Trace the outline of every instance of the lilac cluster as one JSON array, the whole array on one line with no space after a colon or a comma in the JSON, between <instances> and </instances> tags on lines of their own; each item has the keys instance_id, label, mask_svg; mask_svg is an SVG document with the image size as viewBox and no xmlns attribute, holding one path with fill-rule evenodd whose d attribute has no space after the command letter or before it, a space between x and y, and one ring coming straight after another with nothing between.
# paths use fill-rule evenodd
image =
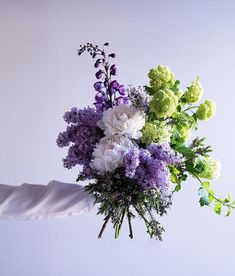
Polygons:
<instances>
[{"instance_id":1,"label":"lilac cluster","mask_svg":"<svg viewBox=\"0 0 235 276\"><path fill-rule=\"evenodd\" d=\"M167 190L170 183L170 172L168 166L170 164L175 165L181 163L183 160L182 156L174 152L167 143L160 143L151 145L146 149L131 149L124 157L125 175L129 178L135 179L138 183L143 189L157 188L163 191Z\"/></svg>"},{"instance_id":2,"label":"lilac cluster","mask_svg":"<svg viewBox=\"0 0 235 276\"><path fill-rule=\"evenodd\" d=\"M135 107L140 108L146 111L149 109L149 102L151 98L147 93L144 88L145 87L139 86L137 87L130 87L128 90L127 88L128 96L129 99Z\"/></svg>"},{"instance_id":3,"label":"lilac cluster","mask_svg":"<svg viewBox=\"0 0 235 276\"><path fill-rule=\"evenodd\" d=\"M95 75L98 80L94 85L94 88L96 92L95 101L94 105L96 106L96 112L102 112L115 105L124 104L128 103L128 98L126 90L124 85L118 83L117 80L112 80L113 76L117 76L117 69L118 69L116 64L110 64L110 58L116 58L116 53L107 54L104 50L99 49L97 45L95 46L89 43L81 47L78 52L79 55L83 53L84 51L88 51L94 59L98 56L98 59L94 62L94 67L98 69ZM105 42L104 46L108 46L109 44Z\"/></svg>"},{"instance_id":4,"label":"lilac cluster","mask_svg":"<svg viewBox=\"0 0 235 276\"><path fill-rule=\"evenodd\" d=\"M176 165L181 163L184 162L183 156L179 153L175 151L171 148L169 143L164 142L162 143L154 143L148 146L147 148L148 150L151 154L153 158L158 159L167 163L167 164Z\"/></svg>"},{"instance_id":5,"label":"lilac cluster","mask_svg":"<svg viewBox=\"0 0 235 276\"><path fill-rule=\"evenodd\" d=\"M81 109L73 108L69 111L65 113L64 118L65 122L69 124L66 131L59 133L57 140L57 146L62 147L70 146L69 148L67 157L63 159L64 166L69 169L77 165L83 165L83 172L89 177L90 172L89 165L91 158L92 153L95 146L98 141L103 137L103 133L97 126L97 121L101 119L102 114L95 111L95 109L88 107L89 108Z\"/></svg>"}]
</instances>

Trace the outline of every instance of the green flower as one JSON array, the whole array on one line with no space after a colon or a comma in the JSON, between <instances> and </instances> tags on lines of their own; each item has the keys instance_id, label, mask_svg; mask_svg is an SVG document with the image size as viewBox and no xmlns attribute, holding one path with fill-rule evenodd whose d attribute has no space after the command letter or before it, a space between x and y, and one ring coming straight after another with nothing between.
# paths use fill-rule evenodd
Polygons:
<instances>
[{"instance_id":1,"label":"green flower","mask_svg":"<svg viewBox=\"0 0 235 276\"><path fill-rule=\"evenodd\" d=\"M216 109L216 106L214 102L210 100L206 100L206 101L203 102L205 103L200 104L196 113L197 118L200 120L207 120L212 117L215 113Z\"/></svg>"},{"instance_id":2,"label":"green flower","mask_svg":"<svg viewBox=\"0 0 235 276\"><path fill-rule=\"evenodd\" d=\"M200 173L198 175L199 177L207 179L214 179L220 177L221 165L220 161L212 157L205 157L203 161L202 161L204 166L204 170Z\"/></svg>"},{"instance_id":3,"label":"green flower","mask_svg":"<svg viewBox=\"0 0 235 276\"><path fill-rule=\"evenodd\" d=\"M200 101L201 98L203 94L203 89L198 79L198 77L187 90L184 94L184 97L187 103L194 103Z\"/></svg>"},{"instance_id":4,"label":"green flower","mask_svg":"<svg viewBox=\"0 0 235 276\"><path fill-rule=\"evenodd\" d=\"M151 69L148 75L148 76L150 80L150 86L157 90L161 89L162 88L170 88L175 85L174 84L176 80L175 81L175 77L173 73L168 66L160 65L155 69Z\"/></svg>"},{"instance_id":5,"label":"green flower","mask_svg":"<svg viewBox=\"0 0 235 276\"><path fill-rule=\"evenodd\" d=\"M174 113L178 104L178 100L177 96L174 95L173 91L172 91L168 89L166 89L157 91L156 92L153 97L149 104L151 110L160 118L164 118L172 116L173 111Z\"/></svg>"},{"instance_id":6,"label":"green flower","mask_svg":"<svg viewBox=\"0 0 235 276\"><path fill-rule=\"evenodd\" d=\"M148 145L155 142L169 142L170 140L172 128L164 122L159 121L155 120L156 121L148 122L147 122L142 130L143 136L142 134L141 141L141 142L146 144Z\"/></svg>"},{"instance_id":7,"label":"green flower","mask_svg":"<svg viewBox=\"0 0 235 276\"><path fill-rule=\"evenodd\" d=\"M176 130L178 133L181 139L186 142L190 137L191 136L191 132L189 128L188 129L187 125L178 125L176 128Z\"/></svg>"}]
</instances>

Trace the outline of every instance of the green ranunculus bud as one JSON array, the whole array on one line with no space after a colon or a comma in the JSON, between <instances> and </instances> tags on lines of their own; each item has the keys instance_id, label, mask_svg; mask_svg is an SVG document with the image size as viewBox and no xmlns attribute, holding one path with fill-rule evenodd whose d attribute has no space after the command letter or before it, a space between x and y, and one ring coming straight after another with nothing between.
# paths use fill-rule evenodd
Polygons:
<instances>
[{"instance_id":1,"label":"green ranunculus bud","mask_svg":"<svg viewBox=\"0 0 235 276\"><path fill-rule=\"evenodd\" d=\"M187 90L184 94L184 97L187 103L194 103L200 101L203 94L203 89L198 79L197 78Z\"/></svg>"},{"instance_id":2,"label":"green ranunculus bud","mask_svg":"<svg viewBox=\"0 0 235 276\"><path fill-rule=\"evenodd\" d=\"M212 157L205 157L203 161L204 166L204 170L200 173L198 175L199 177L207 179L215 179L219 177L220 175L221 169L221 165L220 161Z\"/></svg>"},{"instance_id":3,"label":"green ranunculus bud","mask_svg":"<svg viewBox=\"0 0 235 276\"><path fill-rule=\"evenodd\" d=\"M175 111L178 104L178 99L174 92L169 89L165 89L163 90L159 90L154 94L152 99L149 104L150 108L159 118L163 118L170 117Z\"/></svg>"},{"instance_id":4,"label":"green ranunculus bud","mask_svg":"<svg viewBox=\"0 0 235 276\"><path fill-rule=\"evenodd\" d=\"M148 122L147 122L142 130L143 136L142 134L141 141L141 142L146 144L148 145L155 142L169 142L170 140L172 128L164 122L159 121L155 120L156 121Z\"/></svg>"},{"instance_id":5,"label":"green ranunculus bud","mask_svg":"<svg viewBox=\"0 0 235 276\"><path fill-rule=\"evenodd\" d=\"M216 109L216 106L214 102L210 100L207 100L205 101L201 104L200 105L197 110L196 115L199 120L207 120L211 118L215 113Z\"/></svg>"},{"instance_id":6,"label":"green ranunculus bud","mask_svg":"<svg viewBox=\"0 0 235 276\"><path fill-rule=\"evenodd\" d=\"M155 69L151 69L148 75L148 76L150 80L150 86L157 90L164 88L170 88L174 86L176 79L175 81L175 77L173 73L168 66L160 65Z\"/></svg>"}]
</instances>

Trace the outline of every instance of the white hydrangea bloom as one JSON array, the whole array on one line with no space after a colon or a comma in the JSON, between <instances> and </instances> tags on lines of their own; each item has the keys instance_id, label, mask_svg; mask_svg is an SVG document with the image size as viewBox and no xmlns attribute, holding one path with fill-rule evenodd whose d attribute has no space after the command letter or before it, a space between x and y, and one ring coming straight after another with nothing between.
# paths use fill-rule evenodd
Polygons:
<instances>
[{"instance_id":1,"label":"white hydrangea bloom","mask_svg":"<svg viewBox=\"0 0 235 276\"><path fill-rule=\"evenodd\" d=\"M115 135L113 136L107 137L103 137L97 145L93 152L92 156L92 160L90 164L90 167L95 170L99 172L111 172L115 170L117 168L123 165L123 157L127 150L134 148L134 144L127 137L119 135Z\"/></svg>"},{"instance_id":2,"label":"white hydrangea bloom","mask_svg":"<svg viewBox=\"0 0 235 276\"><path fill-rule=\"evenodd\" d=\"M131 138L138 139L142 136L141 130L145 124L145 115L143 111L136 108L135 107L124 104L116 106L112 108L107 109L109 110L104 111L102 119L99 123L98 125L103 129L106 136L111 136L116 134L120 134L125 135Z\"/></svg>"}]
</instances>

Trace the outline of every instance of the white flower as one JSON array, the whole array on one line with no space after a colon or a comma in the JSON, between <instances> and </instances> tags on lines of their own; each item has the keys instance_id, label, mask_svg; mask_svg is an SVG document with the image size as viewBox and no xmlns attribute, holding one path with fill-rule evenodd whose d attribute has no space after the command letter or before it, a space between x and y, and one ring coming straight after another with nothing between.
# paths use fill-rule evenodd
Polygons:
<instances>
[{"instance_id":1,"label":"white flower","mask_svg":"<svg viewBox=\"0 0 235 276\"><path fill-rule=\"evenodd\" d=\"M127 104L123 104L121 105L115 106L112 108L107 109L109 110L104 111L102 119L98 124L100 128L104 129L104 132L106 136L111 136L117 134L127 135L127 136L131 138L138 139L142 136L141 130L145 124L145 115L143 111L141 110L136 109L135 107L126 105Z\"/></svg>"},{"instance_id":2,"label":"white flower","mask_svg":"<svg viewBox=\"0 0 235 276\"><path fill-rule=\"evenodd\" d=\"M95 170L100 172L105 171L113 172L115 169L123 165L123 157L127 150L134 148L134 144L129 139L124 136L118 135L113 135L115 136L107 137L103 137L97 145L93 152L92 156L93 158L90 164L90 167Z\"/></svg>"}]
</instances>

